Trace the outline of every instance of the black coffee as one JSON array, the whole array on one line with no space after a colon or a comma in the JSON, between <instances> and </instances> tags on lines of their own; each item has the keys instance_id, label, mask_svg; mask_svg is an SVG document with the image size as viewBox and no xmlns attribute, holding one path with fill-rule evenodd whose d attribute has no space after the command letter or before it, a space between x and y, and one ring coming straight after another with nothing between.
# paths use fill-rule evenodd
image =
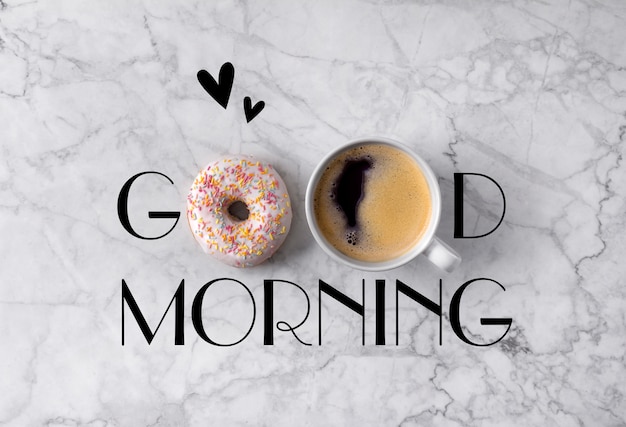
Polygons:
<instances>
[{"instance_id":1,"label":"black coffee","mask_svg":"<svg viewBox=\"0 0 626 427\"><path fill-rule=\"evenodd\" d=\"M324 237L339 251L355 259L372 262L389 260L397 257L416 245L421 238L429 222L431 213L430 191L426 180L420 168L413 158L400 149L384 144L362 144L341 153L331 160L316 186L314 198L314 211L317 224Z\"/></svg>"},{"instance_id":2,"label":"black coffee","mask_svg":"<svg viewBox=\"0 0 626 427\"><path fill-rule=\"evenodd\" d=\"M364 189L365 171L369 169L372 165L370 160L363 158L364 159L351 160L346 163L334 187L334 197L335 201L344 213L349 227L353 227L357 225L357 211L358 205L364 195Z\"/></svg>"}]
</instances>

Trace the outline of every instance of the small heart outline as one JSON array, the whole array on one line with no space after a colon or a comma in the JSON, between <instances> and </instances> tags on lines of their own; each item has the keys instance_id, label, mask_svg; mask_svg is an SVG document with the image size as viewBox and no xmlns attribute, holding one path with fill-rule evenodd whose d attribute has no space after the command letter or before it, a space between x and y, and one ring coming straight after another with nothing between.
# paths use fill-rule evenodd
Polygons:
<instances>
[{"instance_id":1,"label":"small heart outline","mask_svg":"<svg viewBox=\"0 0 626 427\"><path fill-rule=\"evenodd\" d=\"M254 119L265 107L265 102L261 101L257 102L253 107L252 102L250 97L246 96L243 101L244 107L244 111L247 122L248 123Z\"/></svg>"}]
</instances>

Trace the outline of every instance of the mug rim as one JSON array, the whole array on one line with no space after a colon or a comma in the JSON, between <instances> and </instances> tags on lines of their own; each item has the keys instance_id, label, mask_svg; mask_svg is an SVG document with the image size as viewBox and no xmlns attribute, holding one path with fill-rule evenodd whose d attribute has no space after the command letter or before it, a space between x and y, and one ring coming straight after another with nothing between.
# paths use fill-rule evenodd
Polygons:
<instances>
[{"instance_id":1,"label":"mug rim","mask_svg":"<svg viewBox=\"0 0 626 427\"><path fill-rule=\"evenodd\" d=\"M433 239L441 218L441 194L437 177L428 164L419 154L403 143L390 138L379 136L367 136L353 139L336 147L329 152L319 161L309 179L305 195L305 213L308 226L318 245L332 258L353 268L366 271L384 271L399 267L413 260L429 246ZM372 262L357 260L346 255L341 252L328 242L319 229L314 211L314 193L320 178L331 160L343 152L360 145L373 145L373 144L390 146L400 150L411 157L415 161L425 177L429 189L431 205L431 215L426 229L417 244L399 256L389 260Z\"/></svg>"}]
</instances>

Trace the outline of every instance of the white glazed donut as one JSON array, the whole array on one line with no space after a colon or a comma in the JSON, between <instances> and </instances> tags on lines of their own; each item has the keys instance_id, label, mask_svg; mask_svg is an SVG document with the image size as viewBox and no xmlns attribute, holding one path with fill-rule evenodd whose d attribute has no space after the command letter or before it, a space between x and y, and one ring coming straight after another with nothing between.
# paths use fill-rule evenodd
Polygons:
<instances>
[{"instance_id":1,"label":"white glazed donut","mask_svg":"<svg viewBox=\"0 0 626 427\"><path fill-rule=\"evenodd\" d=\"M224 158L211 163L198 174L193 183L187 199L187 216L189 224L196 240L206 253L227 264L239 267L255 266L272 256L285 239L290 228L292 216L290 200L285 184L273 167L247 156L237 156Z\"/></svg>"}]
</instances>

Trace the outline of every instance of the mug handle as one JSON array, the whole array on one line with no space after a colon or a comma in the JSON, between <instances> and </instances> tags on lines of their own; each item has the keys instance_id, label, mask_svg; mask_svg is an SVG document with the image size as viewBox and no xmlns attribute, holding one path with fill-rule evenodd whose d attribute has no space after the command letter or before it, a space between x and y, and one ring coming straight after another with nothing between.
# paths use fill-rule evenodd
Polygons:
<instances>
[{"instance_id":1,"label":"mug handle","mask_svg":"<svg viewBox=\"0 0 626 427\"><path fill-rule=\"evenodd\" d=\"M461 257L456 251L435 236L423 253L428 259L432 263L441 269L449 273L453 271L461 262Z\"/></svg>"}]
</instances>

